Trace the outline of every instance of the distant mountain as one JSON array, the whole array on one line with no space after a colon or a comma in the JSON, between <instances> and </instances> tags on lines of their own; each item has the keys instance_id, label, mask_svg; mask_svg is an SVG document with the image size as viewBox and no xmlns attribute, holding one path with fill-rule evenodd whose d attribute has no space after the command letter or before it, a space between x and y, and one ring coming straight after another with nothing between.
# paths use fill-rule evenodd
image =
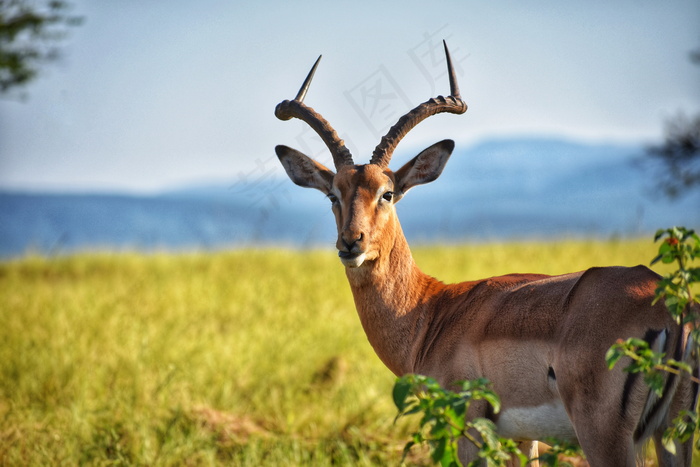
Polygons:
<instances>
[{"instance_id":1,"label":"distant mountain","mask_svg":"<svg viewBox=\"0 0 700 467\"><path fill-rule=\"evenodd\" d=\"M698 226L700 218L697 198L670 201L652 198L653 180L634 163L644 154L644 147L628 145L595 145L545 139L514 139L482 143L452 156L440 180L424 187L418 187L423 193L409 193L399 210L405 230L429 241L439 234L449 239L472 238L493 238L634 235L652 232L661 227L681 224Z\"/></svg>"},{"instance_id":2,"label":"distant mountain","mask_svg":"<svg viewBox=\"0 0 700 467\"><path fill-rule=\"evenodd\" d=\"M674 225L700 226L700 210L697 198L671 202L651 199L649 188L653 183L632 162L644 152L640 146L590 145L552 139L511 139L490 141L454 152L440 180L415 188L396 206L408 240L422 242L497 239L575 237L648 234L658 228ZM0 257L14 257L32 251L50 254L89 249L125 250L153 250L214 249L275 244L303 247L335 244L335 226L328 202L321 193L296 187L287 178L252 177L226 185L191 187L154 196L135 196L95 194L0 193Z\"/></svg>"}]
</instances>

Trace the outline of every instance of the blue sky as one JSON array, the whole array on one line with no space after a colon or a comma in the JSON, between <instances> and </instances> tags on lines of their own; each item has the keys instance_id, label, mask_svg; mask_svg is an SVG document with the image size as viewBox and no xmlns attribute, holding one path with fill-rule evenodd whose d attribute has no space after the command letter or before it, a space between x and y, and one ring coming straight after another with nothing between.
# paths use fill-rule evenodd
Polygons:
<instances>
[{"instance_id":1,"label":"blue sky","mask_svg":"<svg viewBox=\"0 0 700 467\"><path fill-rule=\"evenodd\" d=\"M394 155L397 166L434 141L451 137L463 148L486 138L529 135L548 136L597 142L653 142L662 136L663 120L682 112L693 114L700 111L700 67L689 62L689 52L700 47L700 3L696 0L636 0L572 2L538 1L412 1L397 3L331 2L136 1L104 2L83 0L74 2L74 12L86 18L65 43L63 61L45 69L40 79L27 88L28 100L0 100L0 189L153 192L181 185L231 180L256 171L282 174L272 148L283 143L328 159L316 137L299 121L281 122L273 114L277 102L294 96L318 54L324 56L305 102L324 115L345 139L357 161L366 161L381 135L403 112L434 95L449 92L439 42L446 38L457 65L461 91L470 108L464 116L440 115L424 121L404 139Z\"/></svg>"}]
</instances>

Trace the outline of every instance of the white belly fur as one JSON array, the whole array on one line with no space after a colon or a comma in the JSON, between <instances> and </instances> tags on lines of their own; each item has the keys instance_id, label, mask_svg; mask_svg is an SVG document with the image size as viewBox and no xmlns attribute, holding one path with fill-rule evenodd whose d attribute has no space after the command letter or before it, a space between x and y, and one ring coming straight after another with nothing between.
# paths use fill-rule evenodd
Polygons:
<instances>
[{"instance_id":1,"label":"white belly fur","mask_svg":"<svg viewBox=\"0 0 700 467\"><path fill-rule=\"evenodd\" d=\"M561 402L557 402L531 407L514 407L505 409L501 412L496 424L498 428L500 436L520 440L542 440L546 438L555 438L568 441L573 441L577 439L573 427Z\"/></svg>"}]
</instances>

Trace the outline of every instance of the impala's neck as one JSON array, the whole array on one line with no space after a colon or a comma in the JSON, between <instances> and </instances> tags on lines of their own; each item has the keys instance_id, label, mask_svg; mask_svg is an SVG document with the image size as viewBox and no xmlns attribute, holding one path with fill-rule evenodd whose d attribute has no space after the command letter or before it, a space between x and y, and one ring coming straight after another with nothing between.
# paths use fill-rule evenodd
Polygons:
<instances>
[{"instance_id":1,"label":"impala's neck","mask_svg":"<svg viewBox=\"0 0 700 467\"><path fill-rule=\"evenodd\" d=\"M399 376L412 371L418 337L426 312L423 306L427 298L433 295L443 285L439 281L421 272L415 263L398 221L396 221L393 239L374 261L366 261L360 268L345 268L360 319L369 341L380 358L391 371Z\"/></svg>"}]
</instances>

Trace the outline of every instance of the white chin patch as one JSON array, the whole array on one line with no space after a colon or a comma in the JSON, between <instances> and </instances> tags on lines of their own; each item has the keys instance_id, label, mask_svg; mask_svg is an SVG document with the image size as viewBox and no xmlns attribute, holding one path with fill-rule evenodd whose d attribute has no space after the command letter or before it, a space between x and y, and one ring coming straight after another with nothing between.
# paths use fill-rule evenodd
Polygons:
<instances>
[{"instance_id":1,"label":"white chin patch","mask_svg":"<svg viewBox=\"0 0 700 467\"><path fill-rule=\"evenodd\" d=\"M359 255L354 257L348 258L341 258L341 262L347 267L352 268L356 268L362 265L366 257L366 253L363 253Z\"/></svg>"}]
</instances>

